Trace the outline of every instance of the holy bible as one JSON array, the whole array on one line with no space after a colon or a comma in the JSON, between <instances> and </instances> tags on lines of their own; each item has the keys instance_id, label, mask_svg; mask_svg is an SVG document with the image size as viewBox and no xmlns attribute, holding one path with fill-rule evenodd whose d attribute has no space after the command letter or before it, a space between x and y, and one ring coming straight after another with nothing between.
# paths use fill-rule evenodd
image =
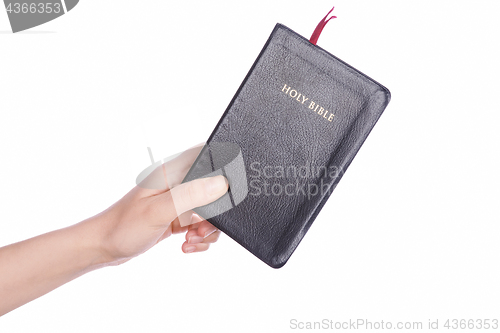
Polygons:
<instances>
[{"instance_id":1,"label":"holy bible","mask_svg":"<svg viewBox=\"0 0 500 333\"><path fill-rule=\"evenodd\" d=\"M218 200L195 211L267 264L274 268L282 267L288 260L312 224L389 102L391 93L385 87L290 29L281 24L277 24L187 175L184 182L199 178L223 174L229 181L229 191Z\"/></svg>"}]
</instances>

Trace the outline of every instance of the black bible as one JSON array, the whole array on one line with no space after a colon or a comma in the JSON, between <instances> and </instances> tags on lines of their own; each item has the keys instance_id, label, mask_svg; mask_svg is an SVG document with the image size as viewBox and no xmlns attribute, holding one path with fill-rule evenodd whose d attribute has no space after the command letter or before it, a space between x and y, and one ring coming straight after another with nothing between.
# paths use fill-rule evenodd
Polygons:
<instances>
[{"instance_id":1,"label":"black bible","mask_svg":"<svg viewBox=\"0 0 500 333\"><path fill-rule=\"evenodd\" d=\"M218 200L195 211L271 267L280 268L286 263L312 224L389 102L391 93L385 87L290 29L278 23L185 178L184 182L199 178L223 174L229 181L229 191Z\"/></svg>"}]
</instances>

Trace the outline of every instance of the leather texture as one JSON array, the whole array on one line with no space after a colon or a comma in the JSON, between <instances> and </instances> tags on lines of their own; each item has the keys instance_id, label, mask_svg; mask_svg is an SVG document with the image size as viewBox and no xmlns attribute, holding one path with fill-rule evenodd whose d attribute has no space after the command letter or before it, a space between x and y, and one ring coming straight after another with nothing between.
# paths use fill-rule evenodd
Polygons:
<instances>
[{"instance_id":1,"label":"leather texture","mask_svg":"<svg viewBox=\"0 0 500 333\"><path fill-rule=\"evenodd\" d=\"M308 230L389 102L391 97L388 89L278 22L263 48L183 182L203 177L219 174L225 175L229 182L230 192L218 200L195 211L274 269L282 267L288 260Z\"/></svg>"}]
</instances>

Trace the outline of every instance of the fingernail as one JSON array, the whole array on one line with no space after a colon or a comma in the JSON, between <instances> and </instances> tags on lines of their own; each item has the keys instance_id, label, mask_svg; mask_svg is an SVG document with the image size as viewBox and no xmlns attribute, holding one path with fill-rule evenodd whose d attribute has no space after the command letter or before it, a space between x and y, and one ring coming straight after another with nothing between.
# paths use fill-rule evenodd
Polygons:
<instances>
[{"instance_id":1,"label":"fingernail","mask_svg":"<svg viewBox=\"0 0 500 333\"><path fill-rule=\"evenodd\" d=\"M193 244L199 243L203 241L203 238L199 236L191 236L190 238L189 236L188 243Z\"/></svg>"},{"instance_id":2,"label":"fingernail","mask_svg":"<svg viewBox=\"0 0 500 333\"><path fill-rule=\"evenodd\" d=\"M191 253L195 251L196 247L194 246L190 246L185 249L185 253Z\"/></svg>"},{"instance_id":3,"label":"fingernail","mask_svg":"<svg viewBox=\"0 0 500 333\"><path fill-rule=\"evenodd\" d=\"M208 231L205 233L204 238L208 237L209 236L215 232L217 231L217 229L213 229L215 230Z\"/></svg>"},{"instance_id":4,"label":"fingernail","mask_svg":"<svg viewBox=\"0 0 500 333\"><path fill-rule=\"evenodd\" d=\"M193 213L191 217L191 224L199 223L199 222L203 221L203 218L202 218L198 215L194 213Z\"/></svg>"},{"instance_id":5,"label":"fingernail","mask_svg":"<svg viewBox=\"0 0 500 333\"><path fill-rule=\"evenodd\" d=\"M205 184L207 193L209 195L215 195L226 191L227 189L228 184L226 178L220 175L207 179Z\"/></svg>"}]
</instances>

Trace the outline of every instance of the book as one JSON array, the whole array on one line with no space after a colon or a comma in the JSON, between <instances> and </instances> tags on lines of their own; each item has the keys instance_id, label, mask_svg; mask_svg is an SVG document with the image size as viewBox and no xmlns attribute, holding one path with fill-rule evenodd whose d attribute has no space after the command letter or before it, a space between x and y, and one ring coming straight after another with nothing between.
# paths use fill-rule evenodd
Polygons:
<instances>
[{"instance_id":1,"label":"book","mask_svg":"<svg viewBox=\"0 0 500 333\"><path fill-rule=\"evenodd\" d=\"M278 22L257 58L183 181L222 174L229 180L229 192L211 204L194 209L196 212L271 267L280 268L287 262L313 223L365 140L390 101L390 91L372 79L287 27Z\"/></svg>"}]
</instances>

